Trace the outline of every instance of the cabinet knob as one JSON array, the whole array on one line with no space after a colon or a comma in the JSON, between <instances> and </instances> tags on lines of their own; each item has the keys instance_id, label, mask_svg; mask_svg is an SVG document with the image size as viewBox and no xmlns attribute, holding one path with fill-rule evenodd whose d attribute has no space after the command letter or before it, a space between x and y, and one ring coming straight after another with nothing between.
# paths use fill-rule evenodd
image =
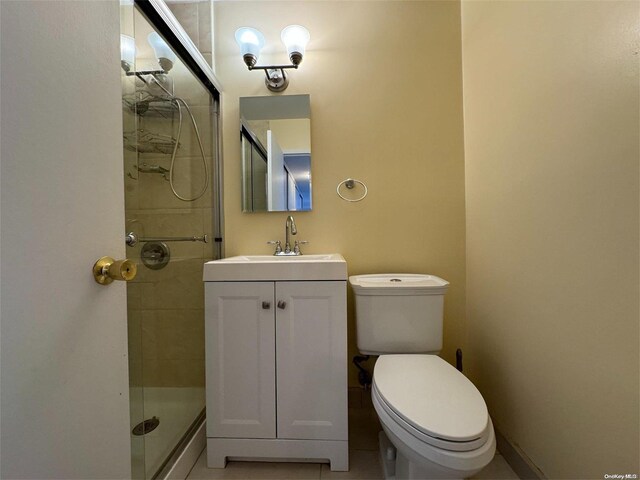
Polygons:
<instances>
[{"instance_id":1,"label":"cabinet knob","mask_svg":"<svg viewBox=\"0 0 640 480\"><path fill-rule=\"evenodd\" d=\"M263 301L262 304L262 309L268 310L269 308L270 310L270 302L266 301Z\"/></svg>"},{"instance_id":2,"label":"cabinet knob","mask_svg":"<svg viewBox=\"0 0 640 480\"><path fill-rule=\"evenodd\" d=\"M280 309L285 309L286 305L286 302L281 300L279 302L278 300L277 307Z\"/></svg>"}]
</instances>

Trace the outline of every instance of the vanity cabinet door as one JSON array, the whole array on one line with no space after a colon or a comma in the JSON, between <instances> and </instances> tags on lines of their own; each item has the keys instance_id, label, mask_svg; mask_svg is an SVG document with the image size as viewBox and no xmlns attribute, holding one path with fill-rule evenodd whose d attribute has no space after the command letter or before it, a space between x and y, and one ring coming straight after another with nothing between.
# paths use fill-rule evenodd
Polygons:
<instances>
[{"instance_id":1,"label":"vanity cabinet door","mask_svg":"<svg viewBox=\"0 0 640 480\"><path fill-rule=\"evenodd\" d=\"M274 282L205 282L206 335L207 437L258 438L276 438L275 345Z\"/></svg>"},{"instance_id":2,"label":"vanity cabinet door","mask_svg":"<svg viewBox=\"0 0 640 480\"><path fill-rule=\"evenodd\" d=\"M347 440L347 374L346 281L299 281L299 282L276 282L276 297L277 391L277 425L278 439L304 439Z\"/></svg>"}]
</instances>

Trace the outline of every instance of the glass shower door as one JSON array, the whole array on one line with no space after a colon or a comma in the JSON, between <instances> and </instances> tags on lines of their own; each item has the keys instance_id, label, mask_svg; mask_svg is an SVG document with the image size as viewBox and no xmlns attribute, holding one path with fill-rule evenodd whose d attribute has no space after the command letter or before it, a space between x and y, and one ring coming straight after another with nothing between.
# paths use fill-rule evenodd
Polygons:
<instances>
[{"instance_id":1,"label":"glass shower door","mask_svg":"<svg viewBox=\"0 0 640 480\"><path fill-rule=\"evenodd\" d=\"M122 68L124 167L127 257L136 261L139 270L136 279L128 284L128 305L133 471L134 478L153 478L161 471L180 442L202 417L205 405L204 300L202 269L204 262L220 257L216 250L214 220L219 214L214 188L216 181L217 102L213 95L172 51L136 7L124 5L122 9L122 33L134 40L135 62Z\"/></svg>"}]
</instances>

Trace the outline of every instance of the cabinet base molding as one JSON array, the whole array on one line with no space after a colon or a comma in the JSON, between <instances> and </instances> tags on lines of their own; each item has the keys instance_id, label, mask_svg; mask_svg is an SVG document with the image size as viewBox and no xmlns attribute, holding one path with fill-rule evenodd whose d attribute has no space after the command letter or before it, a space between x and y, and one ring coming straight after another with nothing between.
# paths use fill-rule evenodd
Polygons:
<instances>
[{"instance_id":1,"label":"cabinet base molding","mask_svg":"<svg viewBox=\"0 0 640 480\"><path fill-rule=\"evenodd\" d=\"M349 471L348 452L348 441L330 440L300 440L266 439L212 438L207 438L207 467L212 468L224 468L228 460L255 461L329 463L331 471Z\"/></svg>"}]
</instances>

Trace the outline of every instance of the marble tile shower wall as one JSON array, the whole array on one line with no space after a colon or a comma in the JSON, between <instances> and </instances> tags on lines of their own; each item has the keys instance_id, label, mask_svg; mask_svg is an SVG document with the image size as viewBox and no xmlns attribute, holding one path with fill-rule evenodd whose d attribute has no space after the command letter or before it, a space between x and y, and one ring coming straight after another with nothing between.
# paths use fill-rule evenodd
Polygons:
<instances>
[{"instance_id":1,"label":"marble tile shower wall","mask_svg":"<svg viewBox=\"0 0 640 480\"><path fill-rule=\"evenodd\" d=\"M208 62L213 66L212 60L213 48L213 0L204 0L206 1L168 3L168 5L174 15Z\"/></svg>"},{"instance_id":2,"label":"marble tile shower wall","mask_svg":"<svg viewBox=\"0 0 640 480\"><path fill-rule=\"evenodd\" d=\"M138 277L128 285L128 301L131 385L150 387L204 387L204 298L202 278L202 264L213 257L213 245L196 242L169 242L171 261L162 270L152 270L142 265L140 258L141 244L127 248L128 257L138 262ZM210 95L178 60L170 73L177 97L183 98L190 105L199 129L209 171L209 187L202 197L192 202L183 201L173 195L169 183L161 174L139 172L137 167L146 164L170 168L171 154L139 153L125 149L125 191L127 230L136 232L140 237L213 235L213 214L212 173L215 148ZM197 140L187 112L183 110L183 122L181 138L175 161L174 186L182 196L194 197L200 192L205 176ZM212 62L211 1L192 3L170 3L169 7L208 61ZM176 137L178 122L177 110L166 118L152 114L140 116L124 108L124 127L134 125L146 131Z\"/></svg>"}]
</instances>

